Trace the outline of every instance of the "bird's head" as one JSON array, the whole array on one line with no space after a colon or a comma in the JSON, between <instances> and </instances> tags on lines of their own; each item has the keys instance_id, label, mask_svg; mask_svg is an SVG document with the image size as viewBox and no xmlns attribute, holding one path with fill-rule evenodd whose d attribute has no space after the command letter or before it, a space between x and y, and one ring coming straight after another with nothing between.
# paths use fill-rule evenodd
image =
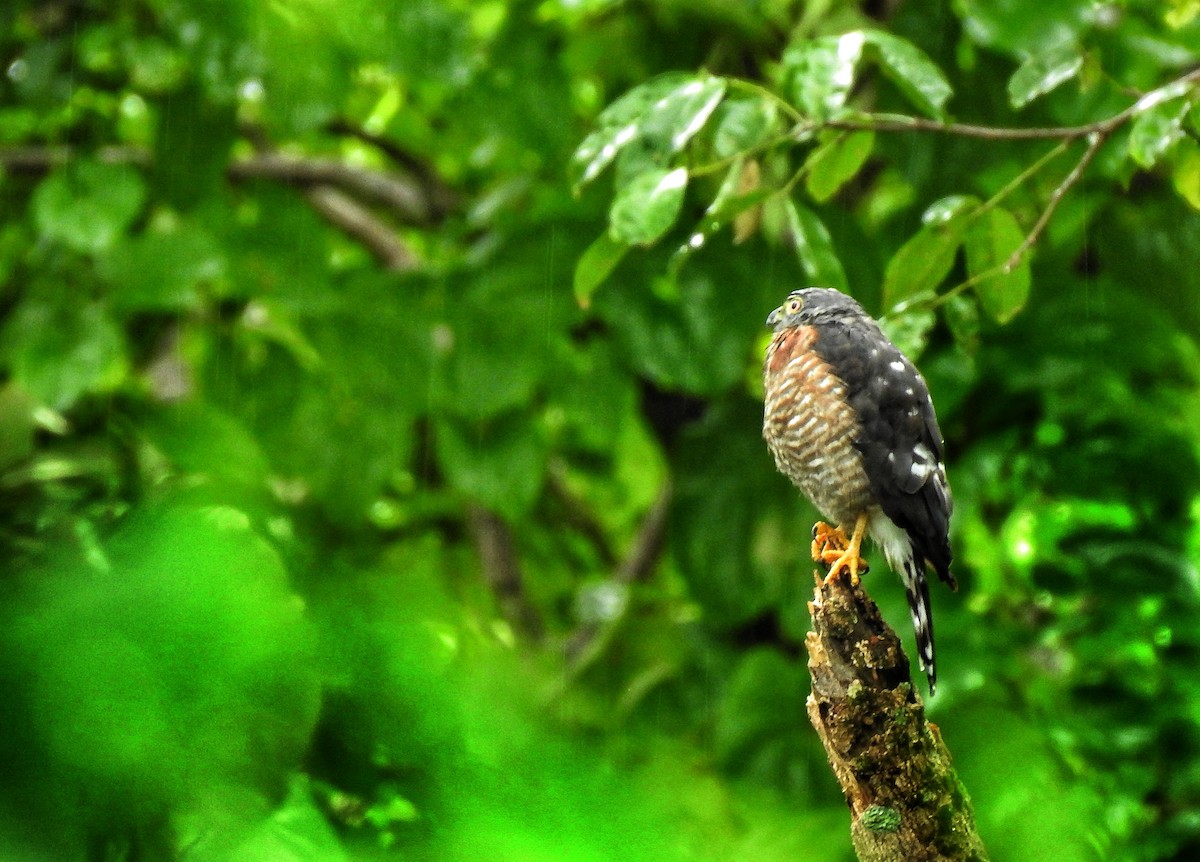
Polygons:
<instances>
[{"instance_id":1,"label":"bird's head","mask_svg":"<svg viewBox=\"0 0 1200 862\"><path fill-rule=\"evenodd\" d=\"M866 316L865 311L854 299L834 289L826 288L806 288L790 292L781 306L773 310L766 320L766 326L772 328L777 332L782 329L798 326L817 324L840 319L848 319Z\"/></svg>"}]
</instances>

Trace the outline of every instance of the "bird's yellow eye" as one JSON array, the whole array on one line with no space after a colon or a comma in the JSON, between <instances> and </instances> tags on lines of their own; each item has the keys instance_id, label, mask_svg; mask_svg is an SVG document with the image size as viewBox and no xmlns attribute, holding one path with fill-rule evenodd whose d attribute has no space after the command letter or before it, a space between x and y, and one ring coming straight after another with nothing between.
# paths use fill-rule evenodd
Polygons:
<instances>
[{"instance_id":1,"label":"bird's yellow eye","mask_svg":"<svg viewBox=\"0 0 1200 862\"><path fill-rule=\"evenodd\" d=\"M791 297L786 303L785 307L787 314L792 315L800 312L803 307L803 300L798 297Z\"/></svg>"}]
</instances>

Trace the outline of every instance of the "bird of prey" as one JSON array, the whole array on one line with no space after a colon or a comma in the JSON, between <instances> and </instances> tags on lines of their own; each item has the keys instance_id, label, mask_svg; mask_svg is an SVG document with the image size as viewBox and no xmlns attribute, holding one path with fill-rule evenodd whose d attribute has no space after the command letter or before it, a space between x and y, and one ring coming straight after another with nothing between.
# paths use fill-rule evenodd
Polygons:
<instances>
[{"instance_id":1,"label":"bird of prey","mask_svg":"<svg viewBox=\"0 0 1200 862\"><path fill-rule=\"evenodd\" d=\"M763 434L779 470L801 489L823 516L834 524L832 548L822 554L832 579L845 569L855 584L862 564L859 553L862 540L868 532L905 584L921 664L933 693L936 687L934 636L926 569L931 566L940 579L956 590L948 532L952 500L943 462L943 440L923 376L855 300L833 289L809 288L791 292L765 321L774 333L764 363L765 402ZM813 533L822 545L829 537L821 523Z\"/></svg>"}]
</instances>

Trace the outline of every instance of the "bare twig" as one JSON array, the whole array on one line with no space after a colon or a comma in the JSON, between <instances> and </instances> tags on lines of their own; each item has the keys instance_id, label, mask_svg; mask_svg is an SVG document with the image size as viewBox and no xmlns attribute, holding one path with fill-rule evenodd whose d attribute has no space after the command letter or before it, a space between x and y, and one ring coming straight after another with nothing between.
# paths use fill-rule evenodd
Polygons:
<instances>
[{"instance_id":1,"label":"bare twig","mask_svg":"<svg viewBox=\"0 0 1200 862\"><path fill-rule=\"evenodd\" d=\"M662 551L673 492L670 480L665 480L657 498L648 511L625 559L613 576L616 581L627 585L644 580L649 576Z\"/></svg>"},{"instance_id":2,"label":"bare twig","mask_svg":"<svg viewBox=\"0 0 1200 862\"><path fill-rule=\"evenodd\" d=\"M231 162L227 169L228 177L237 180L261 178L302 186L324 185L336 187L347 193L385 207L400 223L426 227L435 221L435 212L441 213L426 197L418 183L384 172L351 165L332 159L293 155L268 150ZM67 164L81 154L70 146L0 146L0 166L10 172L39 174ZM100 162L149 166L153 160L150 152L136 147L103 147L93 154Z\"/></svg>"},{"instance_id":3,"label":"bare twig","mask_svg":"<svg viewBox=\"0 0 1200 862\"><path fill-rule=\"evenodd\" d=\"M371 211L337 188L326 185L316 185L304 190L304 194L312 206L332 224L362 243L384 267L397 272L413 271L418 265L418 259L391 227L376 217Z\"/></svg>"},{"instance_id":4,"label":"bare twig","mask_svg":"<svg viewBox=\"0 0 1200 862\"><path fill-rule=\"evenodd\" d=\"M77 151L67 145L49 145L45 146L10 146L0 147L0 167L12 173L40 174L65 165L78 155ZM131 164L141 166L150 165L151 157L149 152L141 148L129 146L108 146L99 149L94 152L95 159L108 164Z\"/></svg>"},{"instance_id":5,"label":"bare twig","mask_svg":"<svg viewBox=\"0 0 1200 862\"><path fill-rule=\"evenodd\" d=\"M616 588L624 592L632 585L649 577L662 552L673 493L673 488L669 480L664 483L655 501L647 512L624 560L614 573L611 581ZM567 668L563 681L563 688L600 657L625 616L626 605L622 604L611 619L584 621L569 635L566 642Z\"/></svg>"},{"instance_id":6,"label":"bare twig","mask_svg":"<svg viewBox=\"0 0 1200 862\"><path fill-rule=\"evenodd\" d=\"M344 119L337 119L328 125L330 132L354 138L368 144L383 153L396 164L411 174L422 190L435 219L441 219L458 205L458 196L427 163L410 153L394 140L371 132Z\"/></svg>"},{"instance_id":7,"label":"bare twig","mask_svg":"<svg viewBox=\"0 0 1200 862\"><path fill-rule=\"evenodd\" d=\"M467 521L480 561L484 576L498 604L501 614L516 632L532 640L541 639L544 630L541 618L528 599L525 590L511 530L502 517L478 505L473 504L469 507Z\"/></svg>"},{"instance_id":8,"label":"bare twig","mask_svg":"<svg viewBox=\"0 0 1200 862\"><path fill-rule=\"evenodd\" d=\"M252 156L232 162L227 168L227 174L232 180L269 179L298 186L312 206L332 224L363 244L382 265L393 271L411 271L419 265L417 257L388 222L362 203L364 199L376 203L400 223L427 226L442 214L425 195L419 184L386 173L345 164L336 160L290 155L267 149L266 141L259 141L260 150ZM67 146L0 147L0 167L9 172L39 174L67 164L79 154ZM97 151L94 156L105 163L147 166L153 161L150 152L134 147L108 147Z\"/></svg>"},{"instance_id":9,"label":"bare twig","mask_svg":"<svg viewBox=\"0 0 1200 862\"><path fill-rule=\"evenodd\" d=\"M418 185L383 172L350 165L333 159L291 155L275 151L266 151L232 162L227 170L232 179L265 178L303 186L319 184L334 186L358 197L372 201L383 206L401 222L421 226L430 224L432 220L431 206Z\"/></svg>"},{"instance_id":10,"label":"bare twig","mask_svg":"<svg viewBox=\"0 0 1200 862\"><path fill-rule=\"evenodd\" d=\"M1097 135L1105 137L1127 122L1155 105L1184 93L1188 87L1200 81L1200 68L1196 68L1148 93L1132 105L1105 119L1077 126L1014 128L939 121L900 115L869 115L865 117L823 120L803 119L797 123L794 132L799 134L821 129L866 130L889 132L919 131L996 140L1026 140L1049 139L1072 140Z\"/></svg>"},{"instance_id":11,"label":"bare twig","mask_svg":"<svg viewBox=\"0 0 1200 862\"><path fill-rule=\"evenodd\" d=\"M601 524L586 503L577 496L568 486L557 469L551 469L548 475L547 489L551 497L561 505L561 520L565 526L578 532L587 540L598 556L600 563L606 567L616 566L616 558Z\"/></svg>"},{"instance_id":12,"label":"bare twig","mask_svg":"<svg viewBox=\"0 0 1200 862\"><path fill-rule=\"evenodd\" d=\"M1088 166L1106 139L1104 135L1094 132L1089 138L1087 148L1072 169L1052 193L1040 216L1022 242L1004 264L1003 271L1007 274L1018 266L1024 257L1040 238L1057 208L1068 192L1079 182Z\"/></svg>"},{"instance_id":13,"label":"bare twig","mask_svg":"<svg viewBox=\"0 0 1200 862\"><path fill-rule=\"evenodd\" d=\"M813 627L806 640L813 686L806 712L820 738L851 813L851 838L860 862L894 862L901 859L928 862L986 862L987 854L975 828L970 802L936 726L929 722L911 679L909 665L896 633L884 622L876 606L859 585L851 586L845 578L835 578L826 586L819 577L814 600L810 605Z\"/></svg>"}]
</instances>

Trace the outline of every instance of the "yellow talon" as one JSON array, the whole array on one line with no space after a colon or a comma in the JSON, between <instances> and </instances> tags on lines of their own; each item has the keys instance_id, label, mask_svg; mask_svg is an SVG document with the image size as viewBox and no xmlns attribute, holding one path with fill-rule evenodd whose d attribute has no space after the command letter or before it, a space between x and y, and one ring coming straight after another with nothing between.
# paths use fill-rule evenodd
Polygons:
<instances>
[{"instance_id":1,"label":"yellow talon","mask_svg":"<svg viewBox=\"0 0 1200 862\"><path fill-rule=\"evenodd\" d=\"M812 556L815 561L826 564L830 567L822 585L827 586L844 568L848 570L851 586L857 586L860 573L865 574L869 569L859 553L868 523L868 516L864 512L856 520L852 535L848 540L842 527L832 527L822 522L818 522L813 531Z\"/></svg>"}]
</instances>

